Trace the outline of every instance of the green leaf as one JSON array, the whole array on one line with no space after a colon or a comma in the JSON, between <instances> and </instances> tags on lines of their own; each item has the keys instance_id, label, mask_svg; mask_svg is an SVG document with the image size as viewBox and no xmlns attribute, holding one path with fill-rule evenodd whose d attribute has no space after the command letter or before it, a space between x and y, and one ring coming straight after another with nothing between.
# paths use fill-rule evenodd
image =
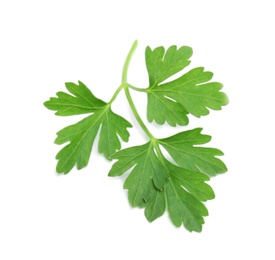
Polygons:
<instances>
[{"instance_id":1,"label":"green leaf","mask_svg":"<svg viewBox=\"0 0 275 260\"><path fill-rule=\"evenodd\" d=\"M214 198L214 193L211 187L204 182L210 179L209 177L201 173L188 170L174 165L164 158L160 159L155 155L150 142L144 145L128 148L120 151L113 155L113 159L118 159L109 172L109 176L119 176L131 169L131 172L125 181L124 188L128 190L128 196L130 204L134 207L145 207L145 215L148 221L151 222L162 216L167 208L171 219L174 225L179 226L183 224L189 231L201 231L201 227L204 222L203 217L208 215L208 211L201 201L209 200Z\"/></svg>"},{"instance_id":2,"label":"green leaf","mask_svg":"<svg viewBox=\"0 0 275 260\"><path fill-rule=\"evenodd\" d=\"M192 196L201 201L205 201L213 199L215 198L214 192L211 187L207 184L205 182L210 180L210 178L206 175L197 171L191 171L175 165L171 163L168 161L166 161L167 169L169 169L170 178L174 185L181 186L192 195Z\"/></svg>"},{"instance_id":3,"label":"green leaf","mask_svg":"<svg viewBox=\"0 0 275 260\"><path fill-rule=\"evenodd\" d=\"M169 180L162 191L156 190L146 203L145 208L145 215L150 222L154 220L163 214L166 207L173 224L178 227L183 224L187 230L199 232L202 230L202 225L204 221L203 217L208 215L208 212L205 206L201 201L210 200L214 198L214 193L211 187L204 182L210 179L202 173L190 171L174 165L167 161L165 164L169 174Z\"/></svg>"},{"instance_id":4,"label":"green leaf","mask_svg":"<svg viewBox=\"0 0 275 260\"><path fill-rule=\"evenodd\" d=\"M144 213L146 218L149 222L152 222L163 215L166 209L166 206L165 195L164 191L157 190L155 187L154 189L152 189L150 198L149 199L144 205L145 209Z\"/></svg>"},{"instance_id":5,"label":"green leaf","mask_svg":"<svg viewBox=\"0 0 275 260\"><path fill-rule=\"evenodd\" d=\"M109 173L109 176L120 176L133 167L130 174L127 178L124 184L124 188L129 190L128 195L130 204L134 207L141 205L148 200L155 188L161 190L167 181L168 176L166 167L165 167L160 159L155 153L153 144L150 142L146 143L146 144L125 149L119 151L111 157L118 160L112 167Z\"/></svg>"},{"instance_id":6,"label":"green leaf","mask_svg":"<svg viewBox=\"0 0 275 260\"><path fill-rule=\"evenodd\" d=\"M87 87L83 83L79 82L79 86L72 83L67 83L66 86L71 93L75 95L74 97L62 92L57 93L58 98L52 98L48 101L44 103L46 107L52 110L56 110L58 115L73 115L92 112L92 114L75 124L66 127L58 132L55 142L57 144L63 144L69 142L66 146L61 149L55 157L59 160L56 169L58 173L69 173L75 165L80 169L87 166L95 139L99 132L98 150L109 160L111 155L121 148L120 137L124 142L128 142L129 136L128 127L133 127L130 123L120 116L112 112L110 105L101 100L97 99Z\"/></svg>"},{"instance_id":7,"label":"green leaf","mask_svg":"<svg viewBox=\"0 0 275 260\"><path fill-rule=\"evenodd\" d=\"M169 214L173 224L177 227L179 227L183 224L187 230L192 231L201 232L204 221L204 216L208 216L208 211L204 204L202 203L184 189L174 183L172 179L165 187L165 195L167 198L167 206Z\"/></svg>"},{"instance_id":8,"label":"green leaf","mask_svg":"<svg viewBox=\"0 0 275 260\"><path fill-rule=\"evenodd\" d=\"M203 202L215 198L214 192L210 186L204 182L209 181L209 177L227 170L222 161L214 157L217 155L222 155L222 152L213 148L197 147L210 141L210 136L201 134L202 129L198 128L192 130L186 131L164 139L156 139L141 146L131 147L117 152L111 157L118 160L114 163L109 173L109 176L120 176L130 170L130 174L125 181L124 188L128 190L128 196L130 204L134 207L140 207L145 208L144 212L148 221L151 222L162 216L167 209L173 224L178 227L184 225L188 231L193 231L200 232L204 223L204 217L208 215L208 211ZM156 154L154 150L160 143L169 153L178 165L176 165L167 160L162 154Z\"/></svg>"},{"instance_id":9,"label":"green leaf","mask_svg":"<svg viewBox=\"0 0 275 260\"><path fill-rule=\"evenodd\" d=\"M157 85L161 82L178 72L190 64L189 58L192 56L192 48L185 46L179 48L178 50L176 46L169 47L165 53L164 47L158 47L153 50L148 46L145 51L146 59L146 66L148 71L149 77L149 83L151 87L155 87Z\"/></svg>"},{"instance_id":10,"label":"green leaf","mask_svg":"<svg viewBox=\"0 0 275 260\"><path fill-rule=\"evenodd\" d=\"M187 111L179 104L172 100L165 98L160 97L162 96L156 95L152 95L148 92L148 96L147 117L150 123L151 122L155 119L155 121L159 124L164 124L166 120L171 126L176 126L176 124L183 125L187 125L189 121L187 115Z\"/></svg>"},{"instance_id":11,"label":"green leaf","mask_svg":"<svg viewBox=\"0 0 275 260\"><path fill-rule=\"evenodd\" d=\"M147 48L145 53L147 69L149 77L149 86L146 90L148 96L147 117L150 123L154 120L159 124L163 124L166 120L171 126L182 125L187 125L188 121L187 114L189 113L197 117L208 115L210 109L219 110L228 103L228 99L226 95L220 91L222 88L222 84L217 82L209 82L213 76L213 72L205 72L203 68L201 67L193 69L176 79L169 82L162 82L177 73L187 66L190 62L188 59L192 56L192 50L188 47L184 46L177 50L176 46L172 46L165 52L164 47L159 47L153 50Z\"/></svg>"},{"instance_id":12,"label":"green leaf","mask_svg":"<svg viewBox=\"0 0 275 260\"><path fill-rule=\"evenodd\" d=\"M57 92L57 97L51 97L50 100L45 102L44 104L48 109L56 111L56 115L63 116L68 116L81 114L90 113L102 108L107 104L105 102L95 97L92 93L83 83L79 81L79 85L72 83L66 83L65 85L67 89L72 95L70 95L64 92Z\"/></svg>"},{"instance_id":13,"label":"green leaf","mask_svg":"<svg viewBox=\"0 0 275 260\"><path fill-rule=\"evenodd\" d=\"M179 166L194 171L198 171L206 174L209 176L214 176L220 173L223 173L227 171L225 164L219 159L215 157L223 155L222 151L214 148L199 147L196 145L199 145L207 143L211 140L210 136L201 134L202 128L196 128L196 129L185 131L164 139L160 139L159 142L168 152Z\"/></svg>"}]
</instances>

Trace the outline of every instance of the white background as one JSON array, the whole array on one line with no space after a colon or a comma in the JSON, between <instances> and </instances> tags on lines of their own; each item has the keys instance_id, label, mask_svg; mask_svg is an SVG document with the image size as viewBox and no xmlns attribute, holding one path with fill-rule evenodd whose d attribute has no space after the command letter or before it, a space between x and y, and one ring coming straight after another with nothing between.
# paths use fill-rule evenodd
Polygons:
<instances>
[{"instance_id":1,"label":"white background","mask_svg":"<svg viewBox=\"0 0 275 260\"><path fill-rule=\"evenodd\" d=\"M0 259L6 260L15 259L41 260L74 259L203 259L275 259L274 238L275 227L274 220L275 177L274 164L274 71L275 52L274 27L275 21L273 1L183 1L113 1L6 1L0 0L0 109L1 113L0 142L1 159L0 178ZM129 83L147 88L147 78L144 60L144 50L147 45L151 47L177 45L187 45L193 48L194 53L190 67L202 66L215 73L214 80L222 82L231 102L222 110L200 119L192 118L189 127L172 129L166 126L149 125L150 130L159 138L193 127L204 127L204 133L214 136L210 145L224 151L224 160L229 170L226 174L218 176L210 182L216 193L216 199L207 203L210 215L206 218L202 233L190 233L182 227L178 229L171 224L167 214L150 225L146 220L141 209L130 209L127 199L127 193L122 189L123 179L107 177L111 163L98 155L96 149L92 153L89 166L81 171L74 169L66 176L56 174L54 158L60 147L52 143L57 131L69 124L76 122L80 117L57 117L41 104L58 91L65 91L64 82L80 80L90 87L96 96L108 101L120 83L122 68L126 54L135 38L140 41L129 70ZM112 108L118 113L124 116L133 123L130 142L122 147L143 143L147 140L131 114L122 92ZM144 121L146 100L145 94L132 93Z\"/></svg>"}]
</instances>

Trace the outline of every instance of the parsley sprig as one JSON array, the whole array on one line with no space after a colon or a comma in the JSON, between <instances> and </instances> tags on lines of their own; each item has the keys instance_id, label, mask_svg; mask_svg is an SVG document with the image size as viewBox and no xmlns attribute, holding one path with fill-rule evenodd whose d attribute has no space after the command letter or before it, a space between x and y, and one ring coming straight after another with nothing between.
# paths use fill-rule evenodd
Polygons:
<instances>
[{"instance_id":1,"label":"parsley sprig","mask_svg":"<svg viewBox=\"0 0 275 260\"><path fill-rule=\"evenodd\" d=\"M178 227L184 225L187 230L201 232L204 221L204 217L208 215L208 211L203 202L215 198L214 191L206 182L216 175L228 171L225 165L217 156L224 155L220 150L203 146L211 140L211 136L202 134L201 128L181 132L166 138L157 138L150 132L140 116L132 98L130 91L144 92L147 96L147 117L149 122L154 121L159 124L167 123L174 127L178 125L183 126L188 124L190 115L198 117L207 115L210 109L219 110L228 103L228 98L221 90L223 85L218 82L212 82L213 73L205 71L203 67L195 68L173 80L169 81L170 77L180 72L189 65L192 54L192 49L186 46L180 47L172 46L165 50L163 46L153 49L146 47L145 57L149 80L149 86L145 88L139 88L128 83L127 75L130 61L138 44L135 40L128 54L123 68L121 84L108 103L94 96L90 89L81 82L64 84L70 94L58 91L57 96L44 103L47 108L56 111L57 116L68 116L82 114L88 114L88 116L80 121L61 130L57 133L56 144L67 144L56 154L57 164L57 172L66 174L70 172L75 165L79 169L87 166L96 136L99 134L98 151L110 160L116 160L109 172L109 176L120 176L128 172L128 176L125 181L124 188L128 190L128 196L131 206L144 208L145 215L150 223L165 213L166 209L174 225ZM112 111L111 107L117 96L123 89L131 110L136 120L149 139L147 143L121 150L121 141L128 142L130 134L127 129L132 126L127 120ZM171 156L167 159L163 151L167 152Z\"/></svg>"}]
</instances>

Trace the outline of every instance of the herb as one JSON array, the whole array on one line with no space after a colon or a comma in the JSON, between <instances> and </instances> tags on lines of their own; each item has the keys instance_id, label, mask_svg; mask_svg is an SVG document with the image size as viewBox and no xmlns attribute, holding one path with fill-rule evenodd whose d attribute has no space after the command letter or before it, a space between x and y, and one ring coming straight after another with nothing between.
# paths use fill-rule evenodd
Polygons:
<instances>
[{"instance_id":1,"label":"herb","mask_svg":"<svg viewBox=\"0 0 275 260\"><path fill-rule=\"evenodd\" d=\"M189 114L198 117L208 115L209 109L218 110L228 103L227 97L221 90L223 84L211 81L213 73L204 71L202 67L193 69L173 80L168 81L170 77L180 72L189 65L192 54L192 49L186 46L180 47L172 46L166 50L162 47L158 47L153 50L147 46L145 53L146 64L149 78L149 86L145 88L138 88L128 83L127 72L131 58L137 46L135 41L125 61L121 84L109 102L105 102L97 98L82 82L75 83L66 83L66 87L70 94L58 91L57 96L44 103L48 109L56 111L56 115L67 116L82 114L89 114L87 117L73 125L68 126L57 133L56 144L68 144L56 155L58 173L69 173L75 165L80 169L87 166L95 138L99 134L98 151L110 160L116 160L109 172L109 176L120 176L128 172L128 176L123 187L128 190L128 196L131 206L144 208L146 218L151 222L163 215L166 208L173 223L177 227L183 225L190 231L201 232L205 217L209 214L203 202L214 198L214 193L211 187L206 183L211 177L227 171L225 164L216 157L224 154L219 150L200 146L209 142L211 137L207 135L201 134L201 128L181 132L166 138L155 138L140 117L134 103L129 89L146 93L148 98L147 113L148 121L162 124L166 122L172 126L181 125L187 125ZM130 147L122 150L120 140L128 143L129 135L128 128L132 126L128 121L111 110L112 104L121 90L125 92L127 100L136 119L143 131L147 134L149 141L139 146Z\"/></svg>"},{"instance_id":2,"label":"herb","mask_svg":"<svg viewBox=\"0 0 275 260\"><path fill-rule=\"evenodd\" d=\"M111 102L107 103L95 97L89 89L81 82L79 82L79 86L73 83L66 83L66 88L73 96L63 92L58 92L57 94L58 98L52 98L48 101L44 103L47 108L53 110L57 110L56 115L65 116L76 115L78 114L93 113L79 122L63 129L57 133L58 136L55 141L56 145L71 142L66 146L56 155L56 159L58 159L57 170L58 173L68 173L76 164L78 169L80 169L87 166L95 138L100 128L100 134L98 146L99 152L104 154L108 158L114 153L121 148L121 145L118 136L119 135L123 141L127 142L129 137L129 133L126 128L133 126L126 120L120 116L112 112L111 107Z\"/></svg>"}]
</instances>

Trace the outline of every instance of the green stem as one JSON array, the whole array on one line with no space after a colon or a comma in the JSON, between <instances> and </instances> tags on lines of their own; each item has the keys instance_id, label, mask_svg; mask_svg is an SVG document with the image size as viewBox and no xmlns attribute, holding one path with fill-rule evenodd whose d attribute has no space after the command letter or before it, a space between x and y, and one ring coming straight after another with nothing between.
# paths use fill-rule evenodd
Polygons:
<instances>
[{"instance_id":1,"label":"green stem","mask_svg":"<svg viewBox=\"0 0 275 260\"><path fill-rule=\"evenodd\" d=\"M108 103L108 105L109 107L116 98L119 93L127 84L127 79L128 69L130 62L130 61L137 46L137 39L133 44L126 58L123 69L122 78L122 82L118 89L115 92L111 99Z\"/></svg>"},{"instance_id":2,"label":"green stem","mask_svg":"<svg viewBox=\"0 0 275 260\"><path fill-rule=\"evenodd\" d=\"M139 115L135 106L129 90L129 88L131 88L137 91L144 92L146 92L146 89L138 88L131 85L127 83L127 78L129 65L132 57L137 46L137 41L135 41L132 46L127 56L123 67L122 78L122 82L118 89L115 92L111 99L108 103L108 107L110 106L122 89L124 89L128 102L133 113L137 121L143 130L150 139L151 143L154 147L157 154L161 161L164 157L161 151L159 146L158 141L151 133L146 126Z\"/></svg>"},{"instance_id":3,"label":"green stem","mask_svg":"<svg viewBox=\"0 0 275 260\"><path fill-rule=\"evenodd\" d=\"M162 154L160 149L157 143L157 139L153 136L144 123L138 113L131 96L129 90L129 88L131 88L138 91L144 92L147 90L139 88L138 88L131 85L127 83L127 78L129 65L132 57L137 47L137 39L133 44L127 56L123 67L122 78L122 82L120 86L116 91L108 104L111 105L111 104L115 99L121 90L123 88L124 88L127 99L133 113L136 119L143 130L150 139L155 148L157 153L161 157Z\"/></svg>"},{"instance_id":4,"label":"green stem","mask_svg":"<svg viewBox=\"0 0 275 260\"><path fill-rule=\"evenodd\" d=\"M124 88L127 99L133 113L136 119L143 130L150 139L151 142L154 147L157 154L159 158L163 163L164 157L158 143L158 139L155 138L148 129L144 123L139 115L135 106L133 102L132 98L130 94L129 87L127 86Z\"/></svg>"},{"instance_id":5,"label":"green stem","mask_svg":"<svg viewBox=\"0 0 275 260\"><path fill-rule=\"evenodd\" d=\"M140 88L136 87L130 84L128 84L128 87L136 91L142 92L146 92L147 90L148 89Z\"/></svg>"},{"instance_id":6,"label":"green stem","mask_svg":"<svg viewBox=\"0 0 275 260\"><path fill-rule=\"evenodd\" d=\"M109 107L112 103L116 98L119 93L124 87L124 86L122 83L117 90L116 90L111 99L108 103Z\"/></svg>"},{"instance_id":7,"label":"green stem","mask_svg":"<svg viewBox=\"0 0 275 260\"><path fill-rule=\"evenodd\" d=\"M136 49L137 45L137 41L135 41L132 46L126 58L123 69L122 78L122 83L121 85L124 89L128 102L135 117L137 121L143 130L150 139L156 149L158 153L161 152L159 147L157 143L156 142L157 139L153 136L144 123L138 113L133 101L130 93L129 88L131 88L135 90L144 92L144 90L140 88L137 88L127 83L127 77L129 65L134 52Z\"/></svg>"},{"instance_id":8,"label":"green stem","mask_svg":"<svg viewBox=\"0 0 275 260\"><path fill-rule=\"evenodd\" d=\"M131 96L129 90L128 86L124 88L127 99L133 113L136 119L140 125L141 127L150 139L150 140L155 142L156 139L150 132L140 117L134 104Z\"/></svg>"},{"instance_id":9,"label":"green stem","mask_svg":"<svg viewBox=\"0 0 275 260\"><path fill-rule=\"evenodd\" d=\"M138 42L137 43L137 39L133 44L126 58L123 69L122 78L122 84L123 84L127 83L127 79L128 69L130 62L131 59L135 50L136 50Z\"/></svg>"},{"instance_id":10,"label":"green stem","mask_svg":"<svg viewBox=\"0 0 275 260\"><path fill-rule=\"evenodd\" d=\"M154 136L152 135L140 117L134 104L131 96L129 91L129 87L134 87L127 83L127 77L129 65L134 52L136 49L138 42L137 44L137 39L133 44L126 58L123 69L122 78L122 85L125 91L126 96L129 104L134 115L141 127L147 135L151 140L155 140Z\"/></svg>"}]
</instances>

